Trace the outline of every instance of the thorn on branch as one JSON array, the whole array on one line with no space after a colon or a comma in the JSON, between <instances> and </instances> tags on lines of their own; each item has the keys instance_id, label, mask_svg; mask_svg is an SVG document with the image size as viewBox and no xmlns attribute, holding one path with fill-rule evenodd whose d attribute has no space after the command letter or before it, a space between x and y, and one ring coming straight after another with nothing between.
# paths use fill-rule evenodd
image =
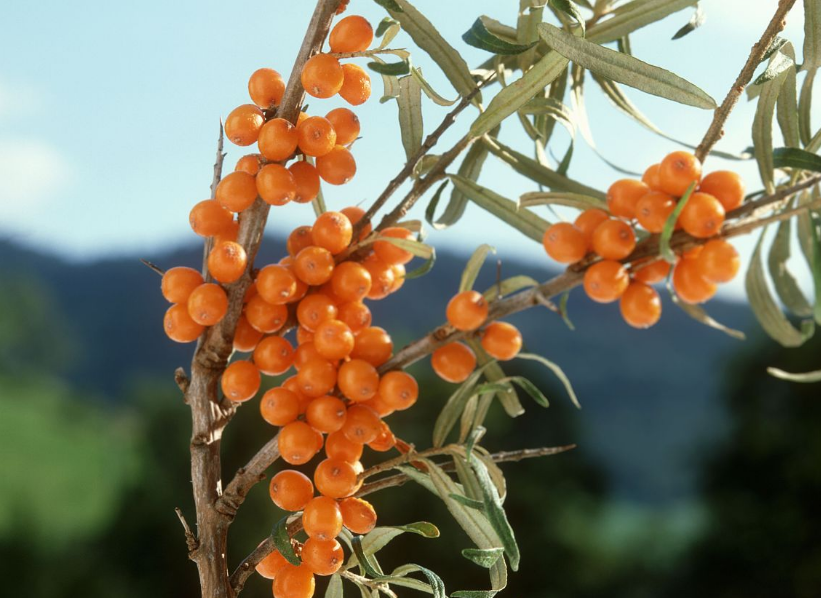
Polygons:
<instances>
[{"instance_id":1,"label":"thorn on branch","mask_svg":"<svg viewBox=\"0 0 821 598\"><path fill-rule=\"evenodd\" d=\"M186 520L180 508L176 506L175 511L184 529L185 537L190 559L194 560L196 551L199 547L199 543Z\"/></svg>"},{"instance_id":2,"label":"thorn on branch","mask_svg":"<svg viewBox=\"0 0 821 598\"><path fill-rule=\"evenodd\" d=\"M149 261L144 259L140 259L140 262L159 275L164 277L165 271L153 263Z\"/></svg>"},{"instance_id":3,"label":"thorn on branch","mask_svg":"<svg viewBox=\"0 0 821 598\"><path fill-rule=\"evenodd\" d=\"M190 381L183 368L179 366L175 371L174 375L174 379L177 385L180 389L183 395L184 401L186 403L188 403L187 396L187 392L190 385Z\"/></svg>"}]
</instances>

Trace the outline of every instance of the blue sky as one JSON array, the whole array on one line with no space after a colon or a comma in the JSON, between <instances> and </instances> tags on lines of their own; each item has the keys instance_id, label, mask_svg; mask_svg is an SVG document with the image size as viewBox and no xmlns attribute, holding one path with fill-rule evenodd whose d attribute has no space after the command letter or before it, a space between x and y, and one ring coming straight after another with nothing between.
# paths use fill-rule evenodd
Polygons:
<instances>
[{"instance_id":1,"label":"blue sky","mask_svg":"<svg viewBox=\"0 0 821 598\"><path fill-rule=\"evenodd\" d=\"M0 199L0 235L77 260L132 253L150 257L172 247L196 241L186 222L190 206L207 196L219 118L247 100L246 79L257 68L268 65L287 75L314 3L308 0L263 2L193 1L128 3L81 0L72 3L51 1L4 3L0 10L0 21L6 25L0 40ZM671 70L697 84L720 101L774 9L774 0L703 0L707 23L682 41L670 42L671 35L691 17L689 9L633 35L633 52L643 59ZM382 83L374 77L374 98L357 111L363 123L363 137L354 148L360 171L350 185L326 189L329 206L339 208L373 198L403 163L395 103L378 104ZM646 131L613 109L595 89L586 97L594 136L602 153L626 167L640 171L677 146ZM479 64L487 55L462 43L460 36L480 13L514 25L519 0L415 0L418 5L462 53L469 65ZM429 236L434 245L469 250L481 241L496 245L500 255L547 259L539 246L494 221L474 205L454 228ZM660 128L679 138L697 143L712 114L632 92L631 97ZM570 176L603 189L619 176L579 140ZM479 182L513 199L535 186L492 158ZM749 146L753 106L743 102L732 116L720 147L735 151ZM273 209L268 228L284 232L313 218L309 205ZM428 57L417 49L413 58L441 94L452 97L456 95ZM349 13L363 14L375 25L385 12L371 0L352 0ZM786 34L801 50L803 17L799 2L788 22ZM512 121L503 132L503 140L531 152L519 125ZM468 110L442 143L443 150L462 134L476 114ZM760 187L755 165L733 163L751 189ZM427 104L425 114L427 132L437 125L446 109ZM341 104L335 100L309 102L320 115ZM226 163L230 168L244 152L230 145ZM402 33L390 46L414 49L408 37ZM706 170L728 167L720 160L710 159Z\"/></svg>"}]
</instances>

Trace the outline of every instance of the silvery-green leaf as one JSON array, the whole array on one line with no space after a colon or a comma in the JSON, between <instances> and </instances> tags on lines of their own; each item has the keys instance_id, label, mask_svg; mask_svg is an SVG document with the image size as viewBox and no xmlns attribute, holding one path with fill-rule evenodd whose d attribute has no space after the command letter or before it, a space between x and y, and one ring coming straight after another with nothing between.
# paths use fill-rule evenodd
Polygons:
<instances>
[{"instance_id":1,"label":"silvery-green leaf","mask_svg":"<svg viewBox=\"0 0 821 598\"><path fill-rule=\"evenodd\" d=\"M549 0L550 5L566 14L574 20L581 27L582 36L584 36L586 32L586 22L577 5L571 0Z\"/></svg>"},{"instance_id":2,"label":"silvery-green leaf","mask_svg":"<svg viewBox=\"0 0 821 598\"><path fill-rule=\"evenodd\" d=\"M821 172L821 156L807 151L796 148L778 148L772 151L772 162L775 168L790 168L815 172Z\"/></svg>"},{"instance_id":3,"label":"silvery-green leaf","mask_svg":"<svg viewBox=\"0 0 821 598\"><path fill-rule=\"evenodd\" d=\"M817 151L818 147L809 148L810 140L813 138L811 120L813 87L817 69L814 69L807 72L800 91L798 116L799 120L799 130L801 141L806 147L807 151ZM821 144L821 136L817 136L820 142Z\"/></svg>"},{"instance_id":4,"label":"silvery-green leaf","mask_svg":"<svg viewBox=\"0 0 821 598\"><path fill-rule=\"evenodd\" d=\"M505 553L509 560L511 569L518 570L520 559L520 553L513 530L508 520L500 498L484 463L474 455L471 455L468 461L475 473L482 491L485 508L484 514L501 542Z\"/></svg>"},{"instance_id":5,"label":"silvery-green leaf","mask_svg":"<svg viewBox=\"0 0 821 598\"><path fill-rule=\"evenodd\" d=\"M778 297L787 309L796 315L802 317L811 317L813 312L812 307L806 299L795 278L790 271L787 264L790 258L790 254L792 223L788 218L779 224L768 255L768 268Z\"/></svg>"},{"instance_id":6,"label":"silvery-green leaf","mask_svg":"<svg viewBox=\"0 0 821 598\"><path fill-rule=\"evenodd\" d=\"M424 134L421 100L421 87L417 79L411 76L406 76L399 79L399 95L397 100L401 137L406 156L409 159L415 155L421 147Z\"/></svg>"},{"instance_id":7,"label":"silvery-green leaf","mask_svg":"<svg viewBox=\"0 0 821 598\"><path fill-rule=\"evenodd\" d=\"M706 17L700 6L697 3L694 13L688 23L681 28L673 35L672 40L680 39L693 32L705 23Z\"/></svg>"},{"instance_id":8,"label":"silvery-green leaf","mask_svg":"<svg viewBox=\"0 0 821 598\"><path fill-rule=\"evenodd\" d=\"M777 368L770 367L767 370L770 375L783 380L800 383L810 383L821 382L821 370L804 373L790 373Z\"/></svg>"},{"instance_id":9,"label":"silvery-green leaf","mask_svg":"<svg viewBox=\"0 0 821 598\"><path fill-rule=\"evenodd\" d=\"M697 4L699 0L635 0L620 5L611 13L611 17L603 20L591 27L587 34L589 40L600 44L615 41L645 26L660 20L676 12Z\"/></svg>"},{"instance_id":10,"label":"silvery-green leaf","mask_svg":"<svg viewBox=\"0 0 821 598\"><path fill-rule=\"evenodd\" d=\"M489 569L504 554L504 550L501 548L479 549L469 549L462 549L462 554L465 558L482 567Z\"/></svg>"},{"instance_id":11,"label":"silvery-green leaf","mask_svg":"<svg viewBox=\"0 0 821 598\"><path fill-rule=\"evenodd\" d=\"M666 220L659 239L659 254L667 261L671 264L676 264L677 257L670 247L670 241L679 217L691 195L694 192L696 184L692 183L677 203L676 207Z\"/></svg>"},{"instance_id":12,"label":"silvery-green leaf","mask_svg":"<svg viewBox=\"0 0 821 598\"><path fill-rule=\"evenodd\" d=\"M411 67L411 75L416 78L426 96L439 106L453 106L459 99L459 97L453 100L448 100L436 92L423 76L420 68L416 67Z\"/></svg>"},{"instance_id":13,"label":"silvery-green leaf","mask_svg":"<svg viewBox=\"0 0 821 598\"><path fill-rule=\"evenodd\" d=\"M732 329L718 322L708 315L706 311L701 306L686 303L682 301L672 289L669 289L671 298L674 303L678 307L693 319L707 326L720 331L738 340L745 340L746 336L743 332Z\"/></svg>"},{"instance_id":14,"label":"silvery-green leaf","mask_svg":"<svg viewBox=\"0 0 821 598\"><path fill-rule=\"evenodd\" d=\"M489 253L495 253L495 248L487 244L482 244L475 250L469 259L462 273L461 279L459 287L459 292L463 292L472 289L476 279Z\"/></svg>"},{"instance_id":15,"label":"silvery-green leaf","mask_svg":"<svg viewBox=\"0 0 821 598\"><path fill-rule=\"evenodd\" d=\"M463 412L465 404L473 394L473 390L483 372L481 367L472 373L456 390L449 398L442 409L434 424L432 443L434 447L439 447L443 446L448 435Z\"/></svg>"},{"instance_id":16,"label":"silvery-green leaf","mask_svg":"<svg viewBox=\"0 0 821 598\"><path fill-rule=\"evenodd\" d=\"M486 300L490 302L523 289L538 286L538 281L528 276L522 275L518 275L501 281L487 289L483 294Z\"/></svg>"},{"instance_id":17,"label":"silvery-green leaf","mask_svg":"<svg viewBox=\"0 0 821 598\"><path fill-rule=\"evenodd\" d=\"M287 525L291 515L286 515L277 522L272 532L272 538L277 551L292 565L298 566L302 563L295 552L292 544L290 535L288 534Z\"/></svg>"},{"instance_id":18,"label":"silvery-green leaf","mask_svg":"<svg viewBox=\"0 0 821 598\"><path fill-rule=\"evenodd\" d=\"M333 574L330 579L325 593L323 598L343 598L343 586L341 578L339 574Z\"/></svg>"},{"instance_id":19,"label":"silvery-green leaf","mask_svg":"<svg viewBox=\"0 0 821 598\"><path fill-rule=\"evenodd\" d=\"M775 191L773 152L773 141L772 137L774 112L780 91L786 79L787 75L786 71L762 85L752 128L752 135L755 154L761 178L767 192L771 194Z\"/></svg>"},{"instance_id":20,"label":"silvery-green leaf","mask_svg":"<svg viewBox=\"0 0 821 598\"><path fill-rule=\"evenodd\" d=\"M802 69L808 71L821 68L821 2L818 0L804 0L804 50L803 48L804 61Z\"/></svg>"},{"instance_id":21,"label":"silvery-green leaf","mask_svg":"<svg viewBox=\"0 0 821 598\"><path fill-rule=\"evenodd\" d=\"M562 192L528 192L521 195L518 202L519 207L532 207L540 205L558 205L576 208L583 210L591 208L601 209L607 211L607 204L599 198L576 193Z\"/></svg>"},{"instance_id":22,"label":"silvery-green leaf","mask_svg":"<svg viewBox=\"0 0 821 598\"><path fill-rule=\"evenodd\" d=\"M489 22L494 20L486 16L479 16L469 30L462 35L462 39L469 45L495 54L506 55L514 55L519 54L531 48L534 44L521 44L513 43L505 39L494 34L489 26Z\"/></svg>"},{"instance_id":23,"label":"silvery-green leaf","mask_svg":"<svg viewBox=\"0 0 821 598\"><path fill-rule=\"evenodd\" d=\"M582 408L569 379L560 366L542 356L536 354L520 353L516 358L536 361L551 370L554 374L564 386L571 400L576 407L580 409Z\"/></svg>"}]
</instances>

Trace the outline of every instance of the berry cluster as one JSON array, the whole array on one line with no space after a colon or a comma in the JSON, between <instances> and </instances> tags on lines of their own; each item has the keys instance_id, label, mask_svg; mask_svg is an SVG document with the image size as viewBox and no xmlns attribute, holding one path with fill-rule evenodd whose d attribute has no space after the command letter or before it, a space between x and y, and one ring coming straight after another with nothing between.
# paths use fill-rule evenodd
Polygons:
<instances>
[{"instance_id":1,"label":"berry cluster","mask_svg":"<svg viewBox=\"0 0 821 598\"><path fill-rule=\"evenodd\" d=\"M557 223L548 228L543 238L543 245L548 255L558 262L570 264L580 261L591 251L600 258L585 271L584 288L588 296L596 302L608 303L620 300L621 315L630 326L645 329L655 324L661 316L661 303L658 293L651 285L664 281L670 273L670 264L659 257L626 265L622 263L636 247L636 228L640 227L650 233L660 233L682 197L694 183L695 187L678 217L675 225L697 239L713 238L721 231L726 213L740 206L744 199L744 185L738 174L728 171L716 171L702 178L702 166L696 156L677 150L646 170L641 180L621 179L612 184L607 193L608 211L596 208L584 210L573 223ZM693 304L706 302L715 294L718 284L728 282L734 278L740 266L739 254L728 241L716 237L679 255L672 272L673 288L682 301Z\"/></svg>"}]
</instances>

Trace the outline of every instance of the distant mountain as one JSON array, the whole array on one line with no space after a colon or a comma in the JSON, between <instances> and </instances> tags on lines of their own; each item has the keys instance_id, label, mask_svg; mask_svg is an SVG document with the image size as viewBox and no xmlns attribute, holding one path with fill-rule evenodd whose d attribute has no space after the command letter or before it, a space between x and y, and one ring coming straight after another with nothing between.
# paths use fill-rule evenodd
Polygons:
<instances>
[{"instance_id":1,"label":"distant mountain","mask_svg":"<svg viewBox=\"0 0 821 598\"><path fill-rule=\"evenodd\" d=\"M622 322L616 305L595 305L577 290L570 297L569 314L576 328L572 332L555 313L537 307L510 319L523 330L528 350L541 353L558 363L572 380L584 408L578 415L584 437L582 447L606 466L615 496L635 501L665 503L690 497L697 481L693 457L711 441L723 434L726 421L718 400L726 365L745 345L693 321L666 299L661 323L649 331L635 331ZM53 335L27 365L51 370L58 366L50 354L65 336L70 359L60 361L59 371L78 390L114 401L126 395L126 389L141 378L169 378L176 367L189 365L192 347L168 342L160 324L167 305L159 292L159 277L137 261L144 256L164 268L179 265L199 266L202 250L195 246L170 253L74 264L0 241L0 278L2 286L29 285L35 296L46 295ZM466 257L442 252L429 275L407 282L403 290L383 301L372 303L375 322L390 330L398 346L443 322L446 300L455 292ZM752 329L750 311L742 304L716 300L707 308L717 320L739 329ZM522 273L543 281L556 271L505 260L504 277ZM284 253L284 243L276 238L265 243L257 263L273 262ZM495 268L488 264L477 286L486 289L495 281ZM569 402L555 384L549 382L554 406Z\"/></svg>"}]
</instances>

